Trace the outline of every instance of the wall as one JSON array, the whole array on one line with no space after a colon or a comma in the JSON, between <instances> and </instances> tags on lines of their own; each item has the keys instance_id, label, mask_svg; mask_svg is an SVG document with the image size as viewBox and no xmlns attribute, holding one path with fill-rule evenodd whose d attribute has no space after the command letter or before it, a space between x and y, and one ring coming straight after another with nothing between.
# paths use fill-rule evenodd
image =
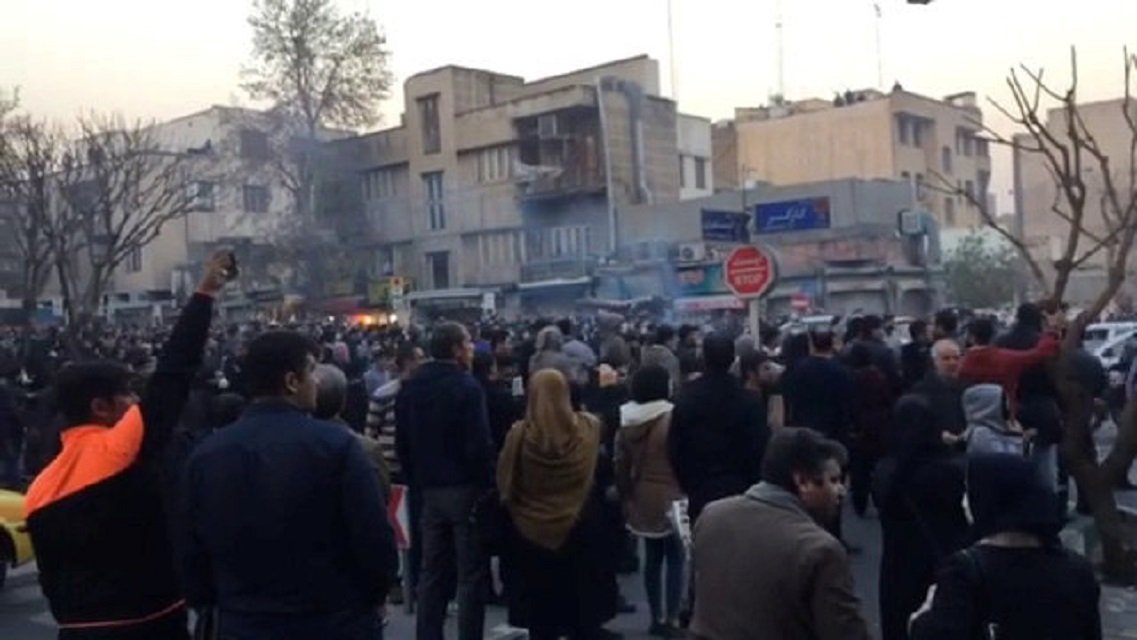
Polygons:
<instances>
[{"instance_id":1,"label":"wall","mask_svg":"<svg viewBox=\"0 0 1137 640\"><path fill-rule=\"evenodd\" d=\"M612 62L534 81L526 84L523 90L523 95L533 95L549 92L568 86L593 84L597 78L610 77L627 80L637 83L650 95L660 95L659 74L659 62L644 55L636 57Z\"/></svg>"},{"instance_id":2,"label":"wall","mask_svg":"<svg viewBox=\"0 0 1137 640\"><path fill-rule=\"evenodd\" d=\"M714 191L713 160L711 124L709 119L685 114L677 114L676 126L677 132L677 149L679 156L679 166L683 176L680 182L679 197L683 200L711 195ZM696 174L697 158L704 161L704 185L702 189L697 186Z\"/></svg>"}]
</instances>

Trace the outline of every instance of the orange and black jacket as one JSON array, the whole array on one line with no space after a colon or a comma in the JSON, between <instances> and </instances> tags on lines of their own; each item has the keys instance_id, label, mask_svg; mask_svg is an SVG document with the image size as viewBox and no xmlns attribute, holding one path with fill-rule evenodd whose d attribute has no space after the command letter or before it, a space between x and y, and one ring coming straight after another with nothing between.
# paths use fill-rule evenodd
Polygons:
<instances>
[{"instance_id":1,"label":"orange and black jacket","mask_svg":"<svg viewBox=\"0 0 1137 640\"><path fill-rule=\"evenodd\" d=\"M194 372L199 368L212 314L212 297L196 293L183 311L164 348L140 401L115 426L79 425L62 431L62 452L37 476L29 489L26 502L27 522L37 557L41 585L56 620L64 628L103 628L138 624L181 613L185 607L177 577L164 504L162 462L171 433L186 402Z\"/></svg>"}]
</instances>

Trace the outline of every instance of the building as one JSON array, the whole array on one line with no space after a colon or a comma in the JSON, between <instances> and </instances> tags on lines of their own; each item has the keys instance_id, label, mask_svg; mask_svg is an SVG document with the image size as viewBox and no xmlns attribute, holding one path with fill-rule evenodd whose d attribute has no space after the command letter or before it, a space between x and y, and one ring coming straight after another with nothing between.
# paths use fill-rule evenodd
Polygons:
<instances>
[{"instance_id":1,"label":"building","mask_svg":"<svg viewBox=\"0 0 1137 640\"><path fill-rule=\"evenodd\" d=\"M371 232L366 239L374 275L410 285L405 300L425 315L474 308L516 308L538 304L546 298L569 300L578 298L599 259L618 247L615 213L630 205L670 202L680 199L680 164L691 170L689 196L709 191L712 184L705 168L709 158L709 122L677 114L675 103L660 96L658 61L640 56L533 81L489 71L450 66L414 74L404 83L405 111L398 126L339 143L343 153L352 158Z\"/></svg>"},{"instance_id":2,"label":"building","mask_svg":"<svg viewBox=\"0 0 1137 640\"><path fill-rule=\"evenodd\" d=\"M912 199L935 214L942 227L975 227L981 218L966 198L944 192L954 189L973 194L984 203L991 175L988 141L980 136L982 116L974 93L961 93L937 100L903 90L899 85L887 94L876 90L850 91L831 100L809 99L793 102L777 102L766 107L736 109L734 119L714 124L714 179L716 188L737 188L754 180L785 185L855 178L867 180L900 180L912 183Z\"/></svg>"},{"instance_id":3,"label":"building","mask_svg":"<svg viewBox=\"0 0 1137 640\"><path fill-rule=\"evenodd\" d=\"M1058 187L1043 155L1026 152L1020 148L1013 151L1016 210L1015 225L1037 261L1049 276L1053 277L1053 263L1063 255L1070 228L1068 220L1054 211L1055 203L1069 216L1067 201L1057 193ZM1123 110L1124 98L1079 104L1078 111L1086 128L1109 159L1114 179L1123 207L1129 202L1127 177L1130 171L1130 144L1137 135L1128 127ZM1109 232L1100 205L1106 192L1098 163L1085 151L1083 177L1086 187L1082 250L1090 248L1095 242L1090 238L1106 238ZM1101 251L1087 260L1082 267L1073 273L1067 290L1066 299L1073 304L1083 304L1093 300L1106 283L1105 266L1108 252ZM1046 126L1060 143L1069 145L1064 108L1054 108L1046 113ZM1014 138L1023 149L1037 146L1028 134L1020 134ZM1137 290L1127 283L1124 289L1131 298Z\"/></svg>"},{"instance_id":4,"label":"building","mask_svg":"<svg viewBox=\"0 0 1137 640\"><path fill-rule=\"evenodd\" d=\"M711 165L712 149L711 123L709 119L680 113L677 120L677 142L679 158L679 193L682 200L708 196L714 193L714 178Z\"/></svg>"},{"instance_id":5,"label":"building","mask_svg":"<svg viewBox=\"0 0 1137 640\"><path fill-rule=\"evenodd\" d=\"M713 196L673 203L630 207L620 212L621 242L620 263L600 271L596 290L599 297L616 297L615 291L623 291L627 297L651 296L662 290L672 301L673 311L680 315L744 309L744 303L731 294L723 281L722 264L730 249L748 240L770 247L778 258L779 281L767 298L768 313L776 315L813 308L833 313L873 312L923 316L936 308L940 280L938 230L934 224L925 231L931 238L925 247L924 237L909 239L898 234L898 213L910 205L910 189L902 180L844 180L781 186L760 183L747 190L721 192ZM708 224L708 219L741 216L744 224L730 239L722 236Z\"/></svg>"}]
</instances>

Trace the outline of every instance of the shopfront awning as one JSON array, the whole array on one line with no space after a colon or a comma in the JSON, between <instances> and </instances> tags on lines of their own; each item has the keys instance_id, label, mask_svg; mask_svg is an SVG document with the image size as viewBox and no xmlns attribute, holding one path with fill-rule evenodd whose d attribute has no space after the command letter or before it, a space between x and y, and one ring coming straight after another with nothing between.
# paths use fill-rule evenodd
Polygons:
<instances>
[{"instance_id":1,"label":"shopfront awning","mask_svg":"<svg viewBox=\"0 0 1137 640\"><path fill-rule=\"evenodd\" d=\"M681 313L695 313L722 310L742 310L746 308L746 303L733 295L714 295L683 297L675 299L674 303L675 311Z\"/></svg>"}]
</instances>

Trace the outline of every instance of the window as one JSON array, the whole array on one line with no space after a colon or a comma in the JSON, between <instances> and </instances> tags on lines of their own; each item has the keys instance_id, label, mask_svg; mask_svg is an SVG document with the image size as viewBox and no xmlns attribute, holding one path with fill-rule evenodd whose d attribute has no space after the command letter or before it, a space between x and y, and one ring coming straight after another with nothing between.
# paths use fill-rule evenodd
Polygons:
<instances>
[{"instance_id":1,"label":"window","mask_svg":"<svg viewBox=\"0 0 1137 640\"><path fill-rule=\"evenodd\" d=\"M977 174L977 178L976 183L978 187L979 193L986 193L989 191L990 181L990 171L979 171Z\"/></svg>"},{"instance_id":2,"label":"window","mask_svg":"<svg viewBox=\"0 0 1137 640\"><path fill-rule=\"evenodd\" d=\"M195 181L189 185L187 196L190 202L190 211L198 211L211 212L215 210L215 183L207 181Z\"/></svg>"},{"instance_id":3,"label":"window","mask_svg":"<svg viewBox=\"0 0 1137 640\"><path fill-rule=\"evenodd\" d=\"M239 153L242 159L263 160L267 160L269 156L268 138L265 133L256 129L248 128L244 128L239 131Z\"/></svg>"},{"instance_id":4,"label":"window","mask_svg":"<svg viewBox=\"0 0 1137 640\"><path fill-rule=\"evenodd\" d=\"M954 227L956 223L955 208L954 198L948 197L944 201L944 218L945 226L950 227Z\"/></svg>"},{"instance_id":5,"label":"window","mask_svg":"<svg viewBox=\"0 0 1137 640\"><path fill-rule=\"evenodd\" d=\"M443 171L422 174L422 178L430 230L435 231L445 229L446 225L443 184Z\"/></svg>"},{"instance_id":6,"label":"window","mask_svg":"<svg viewBox=\"0 0 1137 640\"><path fill-rule=\"evenodd\" d=\"M374 169L368 171L363 174L363 197L367 201L393 197L398 195L396 176L396 169Z\"/></svg>"},{"instance_id":7,"label":"window","mask_svg":"<svg viewBox=\"0 0 1137 640\"><path fill-rule=\"evenodd\" d=\"M129 273L139 273L142 269L142 250L140 247L136 247L127 255L126 264L126 271Z\"/></svg>"},{"instance_id":8,"label":"window","mask_svg":"<svg viewBox=\"0 0 1137 640\"><path fill-rule=\"evenodd\" d=\"M706 189L706 158L696 157L695 159L695 187L698 189Z\"/></svg>"},{"instance_id":9,"label":"window","mask_svg":"<svg viewBox=\"0 0 1137 640\"><path fill-rule=\"evenodd\" d=\"M678 158L679 164L679 184L680 188L686 188L685 169L685 158L681 153Z\"/></svg>"},{"instance_id":10,"label":"window","mask_svg":"<svg viewBox=\"0 0 1137 640\"><path fill-rule=\"evenodd\" d=\"M910 173L907 171L902 171L900 174L900 178L905 182L909 182L910 180Z\"/></svg>"},{"instance_id":11,"label":"window","mask_svg":"<svg viewBox=\"0 0 1137 640\"><path fill-rule=\"evenodd\" d=\"M909 131L909 119L903 115L897 115L896 120L899 143L902 145L908 145L910 140Z\"/></svg>"},{"instance_id":12,"label":"window","mask_svg":"<svg viewBox=\"0 0 1137 640\"><path fill-rule=\"evenodd\" d=\"M942 149L942 167L945 172L950 173L952 172L952 152L951 147L945 146Z\"/></svg>"},{"instance_id":13,"label":"window","mask_svg":"<svg viewBox=\"0 0 1137 640\"><path fill-rule=\"evenodd\" d=\"M479 183L488 183L506 180L512 176L512 149L506 145L480 150L477 155L477 178Z\"/></svg>"},{"instance_id":14,"label":"window","mask_svg":"<svg viewBox=\"0 0 1137 640\"><path fill-rule=\"evenodd\" d=\"M972 202L978 199L978 196L975 191L975 183L971 180L965 181L963 190L966 195L966 200L969 206L971 206Z\"/></svg>"},{"instance_id":15,"label":"window","mask_svg":"<svg viewBox=\"0 0 1137 640\"><path fill-rule=\"evenodd\" d=\"M449 268L449 252L444 251L440 252L432 252L426 254L427 265L433 289L446 289L450 288Z\"/></svg>"},{"instance_id":16,"label":"window","mask_svg":"<svg viewBox=\"0 0 1137 640\"><path fill-rule=\"evenodd\" d=\"M435 154L440 152L441 146L440 124L438 107L439 95L434 94L417 99L417 103L422 132L422 145L424 154Z\"/></svg>"},{"instance_id":17,"label":"window","mask_svg":"<svg viewBox=\"0 0 1137 640\"><path fill-rule=\"evenodd\" d=\"M481 256L483 264L513 264L517 263L516 240L516 234L511 232L482 235L480 240Z\"/></svg>"},{"instance_id":18,"label":"window","mask_svg":"<svg viewBox=\"0 0 1137 640\"><path fill-rule=\"evenodd\" d=\"M988 140L981 138L977 138L975 142L976 142L976 155L985 158L989 156L989 144Z\"/></svg>"},{"instance_id":19,"label":"window","mask_svg":"<svg viewBox=\"0 0 1137 640\"><path fill-rule=\"evenodd\" d=\"M918 201L923 201L925 196L924 181L924 175L921 173L917 173L915 179L915 185L916 197Z\"/></svg>"},{"instance_id":20,"label":"window","mask_svg":"<svg viewBox=\"0 0 1137 640\"><path fill-rule=\"evenodd\" d=\"M922 147L922 140L923 124L920 120L914 119L911 121L912 135L912 146L918 147Z\"/></svg>"},{"instance_id":21,"label":"window","mask_svg":"<svg viewBox=\"0 0 1137 640\"><path fill-rule=\"evenodd\" d=\"M270 198L268 187L257 185L244 185L243 190L243 207L245 211L256 213L264 213L268 211Z\"/></svg>"}]
</instances>

